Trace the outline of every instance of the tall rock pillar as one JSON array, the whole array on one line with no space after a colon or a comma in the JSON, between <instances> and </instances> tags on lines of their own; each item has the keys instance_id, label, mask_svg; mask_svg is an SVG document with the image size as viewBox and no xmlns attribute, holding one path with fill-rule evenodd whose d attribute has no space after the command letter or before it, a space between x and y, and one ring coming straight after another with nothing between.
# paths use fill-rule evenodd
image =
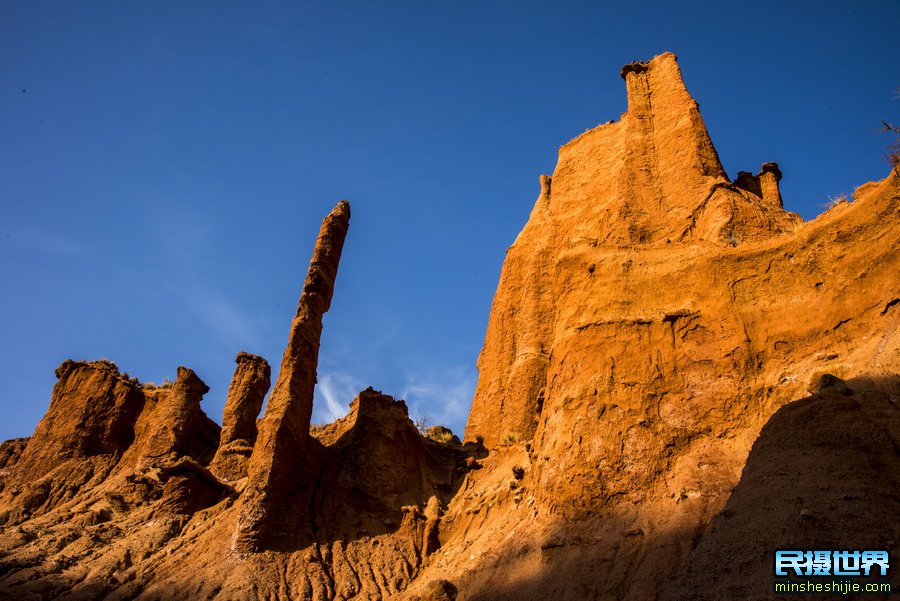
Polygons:
<instances>
[{"instance_id":1,"label":"tall rock pillar","mask_svg":"<svg viewBox=\"0 0 900 601\"><path fill-rule=\"evenodd\" d=\"M784 207L779 187L779 182L783 175L776 162L767 162L762 165L761 170L758 175L759 182L761 193L763 200L780 208Z\"/></svg>"},{"instance_id":2,"label":"tall rock pillar","mask_svg":"<svg viewBox=\"0 0 900 601\"><path fill-rule=\"evenodd\" d=\"M303 520L305 508L303 493L307 485L302 478L307 471L306 452L311 417L323 315L329 309L342 248L349 225L350 205L343 199L323 221L316 243L277 379L259 427L258 436L249 462L247 486L242 496L243 502L238 519L234 544L236 550L246 552L261 550L284 536L290 536L291 528Z\"/></svg>"},{"instance_id":3,"label":"tall rock pillar","mask_svg":"<svg viewBox=\"0 0 900 601\"><path fill-rule=\"evenodd\" d=\"M220 444L210 467L214 474L230 482L247 476L247 464L257 437L256 419L262 406L265 395L269 389L271 370L269 364L261 357L240 351L235 360L237 365L229 389L223 417Z\"/></svg>"}]
</instances>

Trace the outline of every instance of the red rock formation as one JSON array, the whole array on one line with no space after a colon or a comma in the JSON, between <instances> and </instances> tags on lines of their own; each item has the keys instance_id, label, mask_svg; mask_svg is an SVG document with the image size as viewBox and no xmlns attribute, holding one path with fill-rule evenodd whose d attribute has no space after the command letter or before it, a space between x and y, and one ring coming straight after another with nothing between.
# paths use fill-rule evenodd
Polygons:
<instances>
[{"instance_id":1,"label":"red rock formation","mask_svg":"<svg viewBox=\"0 0 900 601\"><path fill-rule=\"evenodd\" d=\"M21 454L28 442L29 438L18 438L5 441L0 444L0 471L0 477L7 475L9 470L18 460Z\"/></svg>"},{"instance_id":2,"label":"red rock formation","mask_svg":"<svg viewBox=\"0 0 900 601\"><path fill-rule=\"evenodd\" d=\"M191 369L184 367L178 367L176 380L154 411L160 419L154 422L142 445L142 455L152 461L171 454L203 456L205 450L203 446L198 444L206 418L199 405L204 394L210 389Z\"/></svg>"},{"instance_id":3,"label":"red rock formation","mask_svg":"<svg viewBox=\"0 0 900 601\"><path fill-rule=\"evenodd\" d=\"M262 406L265 395L269 388L271 371L268 363L262 358L248 353L240 352L235 359L237 365L229 389L224 412L220 442L210 468L217 476L227 481L239 480L247 475L247 464L257 436L256 420Z\"/></svg>"},{"instance_id":4,"label":"red rock formation","mask_svg":"<svg viewBox=\"0 0 900 601\"><path fill-rule=\"evenodd\" d=\"M668 600L717 600L725 598L756 599L768 597L772 590L772 550L787 548L816 549L844 549L850 541L856 549L885 549L897 546L890 525L900 513L900 497L896 494L900 480L900 456L897 452L897 442L900 438L900 421L889 395L900 393L900 376L891 381L862 378L849 382L850 395L831 387L781 408L768 421L753 444L739 482L723 510L715 518L661 598ZM889 573L894 589L900 584L900 576L893 570ZM735 560L722 561L725 556Z\"/></svg>"},{"instance_id":5,"label":"red rock formation","mask_svg":"<svg viewBox=\"0 0 900 601\"><path fill-rule=\"evenodd\" d=\"M30 477L41 476L67 458L104 454L123 453L134 439L134 425L144 405L144 398L140 386L118 371L113 363L106 361L83 362L65 361L56 371L58 381L54 388L49 409L31 437L19 463L21 469L26 469Z\"/></svg>"},{"instance_id":6,"label":"red rock formation","mask_svg":"<svg viewBox=\"0 0 900 601\"><path fill-rule=\"evenodd\" d=\"M763 164L759 173L755 176L748 172L740 171L735 181L735 186L760 198L766 202L779 208L783 208L783 204L778 183L783 175L775 162L768 162Z\"/></svg>"},{"instance_id":7,"label":"red rock formation","mask_svg":"<svg viewBox=\"0 0 900 601\"><path fill-rule=\"evenodd\" d=\"M725 181L693 103L685 92L672 55L625 69L630 109L620 122L595 128L562 148L551 188L544 186L532 217L508 253L492 308L466 440L481 435L491 449L518 438L529 442L530 490L535 517L547 534L518 530L519 542L491 548L501 558L483 564L467 588L479 598L547 598L547 582L553 582L555 598L578 598L588 570L593 569L591 594L632 599L654 598L684 559L692 541L725 505L759 429L780 406L805 396L808 383L828 368L843 377L879 377L899 371L897 319L890 316L898 296L895 274L900 270L900 215L897 211L899 174L858 189L854 203L835 208L806 226L781 209L777 168L770 163L760 172L760 194L743 191ZM571 577L535 579L535 553L517 551L517 544L543 550L543 563ZM580 573L574 564L582 543L596 549ZM477 536L461 536L460 546L489 544Z\"/></svg>"},{"instance_id":8,"label":"red rock formation","mask_svg":"<svg viewBox=\"0 0 900 601\"><path fill-rule=\"evenodd\" d=\"M468 430L464 446L439 427L422 437L410 421L404 403L370 389L361 392L346 417L309 433L322 313L327 311L350 213L343 202L323 222L281 367L243 479L243 469L269 372L261 359L239 354L216 459L206 468L220 434L198 407L205 385L186 368L172 387L141 386L107 363L64 363L48 413L31 438L0 445L0 594L11 598L122 599L457 599L461 601L698 598L758 599L767 596L772 549L786 544L897 549L896 449L900 428L900 289L900 171L858 189L853 198L806 224L782 209L777 165L729 183L672 54L624 67L629 110L620 120L591 130L562 147L554 177L541 176L541 193L529 221L508 252L493 303Z\"/></svg>"},{"instance_id":9,"label":"red rock formation","mask_svg":"<svg viewBox=\"0 0 900 601\"><path fill-rule=\"evenodd\" d=\"M249 465L247 487L242 497L242 509L236 532L236 547L247 551L259 548L276 534L271 531L285 532L284 525L275 525L275 514L302 524L306 518L302 504L292 497L308 488L311 483L302 481L308 470L305 455L311 419L322 318L330 306L339 261L350 218L350 205L345 199L337 205L322 223L285 350L278 378L269 399Z\"/></svg>"},{"instance_id":10,"label":"red rock formation","mask_svg":"<svg viewBox=\"0 0 900 601\"><path fill-rule=\"evenodd\" d=\"M527 224L507 253L491 313L484 349L479 358L480 377L467 427L468 440L480 433L490 445L509 433L528 439L533 435L544 399L545 372L554 334L554 316L561 310L579 310L588 297L568 306L559 301L560 289L575 282L561 282L559 265L575 259L574 249L616 249L624 266L632 251L657 248L660 263L689 249L703 248L700 240L730 245L769 238L793 230L800 222L799 216L775 208L761 197L729 183L693 98L688 94L673 54L664 54L647 63L634 63L622 69L628 94L628 110L619 121L598 126L561 147L552 180L542 176L540 196ZM601 265L590 262L584 268L591 281L604 284L611 293L619 293L604 277Z\"/></svg>"},{"instance_id":11,"label":"red rock formation","mask_svg":"<svg viewBox=\"0 0 900 601\"><path fill-rule=\"evenodd\" d=\"M6 500L0 500L0 522L17 522L46 512L65 500L74 497L91 479L107 475L135 438L135 424L145 402L141 387L126 375L120 374L115 365L108 361L83 362L65 361L56 371L58 381L54 387L49 409L31 437L26 439L18 452L11 450L0 484Z\"/></svg>"},{"instance_id":12,"label":"red rock formation","mask_svg":"<svg viewBox=\"0 0 900 601\"><path fill-rule=\"evenodd\" d=\"M761 194L763 200L776 206L782 208L783 204L778 183L783 175L775 162L769 162L763 164L758 176Z\"/></svg>"},{"instance_id":13,"label":"red rock formation","mask_svg":"<svg viewBox=\"0 0 900 601\"><path fill-rule=\"evenodd\" d=\"M373 533L401 525L404 507L416 507L416 515L424 521L427 516L417 513L435 497L429 516L437 520L434 504L440 497L446 501L460 478L452 453L435 453L434 449L451 450L453 445L432 444L418 432L409 419L405 403L370 388L361 392L351 404L349 414L316 434L317 439L327 446L327 457L324 461L317 493L318 521L322 529L341 535L357 535L362 531Z\"/></svg>"}]
</instances>

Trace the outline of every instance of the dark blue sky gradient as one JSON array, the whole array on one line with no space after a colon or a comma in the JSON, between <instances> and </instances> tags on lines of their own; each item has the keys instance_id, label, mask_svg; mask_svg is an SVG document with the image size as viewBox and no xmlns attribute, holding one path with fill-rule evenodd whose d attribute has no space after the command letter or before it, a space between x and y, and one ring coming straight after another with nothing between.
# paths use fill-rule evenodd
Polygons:
<instances>
[{"instance_id":1,"label":"dark blue sky gradient","mask_svg":"<svg viewBox=\"0 0 900 601\"><path fill-rule=\"evenodd\" d=\"M235 355L240 349L263 355L277 368L320 221L340 198L350 198L353 215L331 312L326 316L315 419L323 422L368 384L409 401L414 414L462 430L476 376L475 366L504 253L525 222L538 193L538 174L552 172L559 145L626 110L620 65L673 50L730 176L774 159L783 169L785 206L812 219L832 197L887 174L880 119L899 120L900 2L673 3L375 2L310 3L164 2L4 2L0 8L0 416L0 439L29 435L49 403L55 368L64 358L109 358L141 380L173 379L177 364L191 366L211 387L203 408L219 421Z\"/></svg>"}]
</instances>

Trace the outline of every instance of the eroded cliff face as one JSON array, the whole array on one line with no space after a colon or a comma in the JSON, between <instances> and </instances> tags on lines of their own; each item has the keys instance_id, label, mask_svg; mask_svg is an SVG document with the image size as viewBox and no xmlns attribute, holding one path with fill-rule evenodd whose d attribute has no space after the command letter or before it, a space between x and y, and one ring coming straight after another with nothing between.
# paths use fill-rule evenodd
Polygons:
<instances>
[{"instance_id":1,"label":"eroded cliff face","mask_svg":"<svg viewBox=\"0 0 900 601\"><path fill-rule=\"evenodd\" d=\"M410 422L405 403L370 388L359 393L346 417L319 429L310 426L319 341L350 219L349 203L340 202L322 223L278 374L263 417L256 420L270 384L270 365L260 357L239 352L220 430L199 408L208 386L191 369L179 367L176 381L160 387L140 384L107 361L63 363L47 414L30 437L0 444L0 594L13 598L110 599L614 599L764 599L770 589L771 550L777 547L867 546L897 550L897 472L900 384L900 172L858 188L852 203L841 203L808 224L783 209L776 163L728 180L672 54L623 67L629 111L562 146L554 176L540 176L540 195L527 224L506 255L478 365L480 376L463 444L439 427L423 435Z\"/></svg>"},{"instance_id":2,"label":"eroded cliff face","mask_svg":"<svg viewBox=\"0 0 900 601\"><path fill-rule=\"evenodd\" d=\"M619 120L593 128L560 148L558 163L552 177L541 176L541 192L527 225L508 251L493 304L484 348L478 362L480 377L467 427L468 438L480 433L491 444L507 434L529 439L534 434L543 404L550 354L560 329L574 325L560 321L558 312L607 311L594 301L620 297L619 303L638 302L631 291L619 289L637 258L647 257L673 271L689 264L700 249L730 246L765 240L795 230L801 222L799 216L784 211L779 202L731 184L723 170L695 102L686 90L674 55L666 53L646 63L632 63L622 69L628 96L628 110ZM681 300L685 291L677 289L678 280L663 280L668 274L650 274L648 279L658 287L674 288L672 296ZM600 300L576 291L582 280L596 287ZM618 252L620 268L610 271L601 259ZM576 260L586 261L583 274L572 268Z\"/></svg>"},{"instance_id":3,"label":"eroded cliff face","mask_svg":"<svg viewBox=\"0 0 900 601\"><path fill-rule=\"evenodd\" d=\"M841 204L807 225L782 209L777 164L765 164L758 176L742 177L743 188L727 181L693 100L685 90L672 54L624 67L629 111L617 122L599 126L562 147L553 178L542 177L540 196L528 224L509 250L492 307L485 344L478 362L480 375L465 439L483 438L489 448L514 440L527 444L534 520L548 530L537 536L523 528L502 559L488 560L468 588L482 591L483 598L542 598L548 582L533 575L570 567L590 547L581 564L592 566L590 590L609 598L655 598L714 515L721 511L738 481L751 446L763 425L782 405L804 397L823 373L882 382L885 395L897 394L898 353L897 312L900 227L897 172L857 190L854 202ZM577 598L586 577L554 579L560 598ZM534 551L552 539L552 553Z\"/></svg>"}]
</instances>

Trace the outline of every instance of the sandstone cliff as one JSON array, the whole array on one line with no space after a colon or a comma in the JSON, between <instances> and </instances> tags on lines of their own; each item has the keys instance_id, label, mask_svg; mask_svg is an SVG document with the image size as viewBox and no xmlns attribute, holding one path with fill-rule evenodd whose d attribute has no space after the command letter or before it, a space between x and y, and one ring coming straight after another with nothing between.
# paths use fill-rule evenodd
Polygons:
<instances>
[{"instance_id":1,"label":"sandstone cliff","mask_svg":"<svg viewBox=\"0 0 900 601\"><path fill-rule=\"evenodd\" d=\"M618 121L595 127L562 147L554 174L540 177L540 194L528 223L508 251L492 307L464 444L440 428L423 435L410 422L405 403L369 388L359 393L346 417L319 429L310 426L319 342L350 220L349 204L341 201L322 223L277 377L263 417L257 421L272 375L265 359L240 352L220 428L199 408L208 386L184 366L172 385L141 385L107 361L62 363L47 414L30 437L0 444L0 595L12 598L93 599L686 599L761 599L770 593L771 552L778 547L878 547L896 554L900 376L900 171L857 189L852 203L841 203L808 224L783 208L776 163L728 179L672 54L622 68L629 108Z\"/></svg>"}]
</instances>

